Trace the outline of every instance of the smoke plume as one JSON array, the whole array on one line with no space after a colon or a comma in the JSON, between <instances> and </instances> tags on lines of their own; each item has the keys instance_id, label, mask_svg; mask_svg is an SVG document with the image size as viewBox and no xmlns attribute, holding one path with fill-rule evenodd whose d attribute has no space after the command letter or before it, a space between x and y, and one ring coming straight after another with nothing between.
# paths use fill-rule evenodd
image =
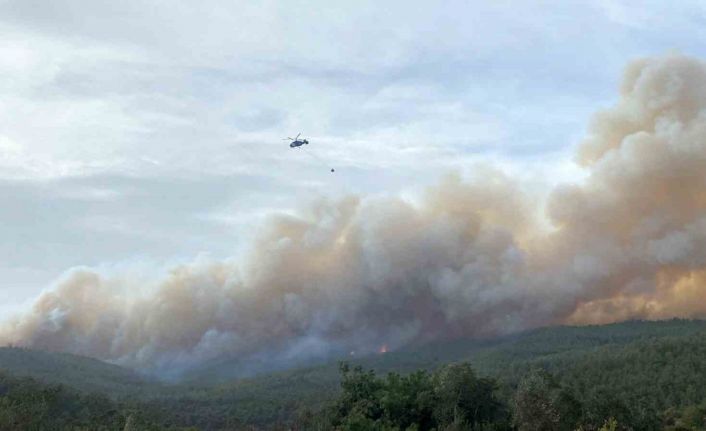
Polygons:
<instances>
[{"instance_id":1,"label":"smoke plume","mask_svg":"<svg viewBox=\"0 0 706 431\"><path fill-rule=\"evenodd\" d=\"M414 203L398 198L356 198L315 202L301 216L272 216L244 261L200 261L174 268L158 282L106 275L91 269L74 269L38 298L30 311L0 325L0 343L70 351L142 369L191 365L215 358L231 357L308 358L342 351L371 352L444 337L495 335L555 323L600 323L632 318L698 317L706 315L706 182L706 64L678 55L635 61L626 68L617 105L595 115L576 159L590 174L582 183L557 187L542 203L513 179L490 169L469 180L449 174Z\"/></svg>"}]
</instances>

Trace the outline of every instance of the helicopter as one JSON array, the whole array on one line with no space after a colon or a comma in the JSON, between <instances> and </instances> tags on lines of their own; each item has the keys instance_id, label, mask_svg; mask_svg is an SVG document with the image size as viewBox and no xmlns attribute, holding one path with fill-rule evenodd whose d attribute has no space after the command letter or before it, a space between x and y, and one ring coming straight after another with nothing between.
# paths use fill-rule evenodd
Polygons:
<instances>
[{"instance_id":1,"label":"helicopter","mask_svg":"<svg viewBox=\"0 0 706 431\"><path fill-rule=\"evenodd\" d=\"M309 143L307 139L301 139L300 141L299 137L301 134L300 132L295 138L291 138L289 137L282 140L288 140L293 141L290 143L290 147L293 148L299 147L306 144L308 145Z\"/></svg>"},{"instance_id":2,"label":"helicopter","mask_svg":"<svg viewBox=\"0 0 706 431\"><path fill-rule=\"evenodd\" d=\"M295 148L300 147L304 145L308 145L309 141L306 139L299 139L301 132L294 138L289 137L282 140L287 140L291 141L290 148ZM315 159L322 164L326 164L321 159L312 153L302 148L306 154ZM335 168L330 168L330 172L335 173Z\"/></svg>"}]
</instances>

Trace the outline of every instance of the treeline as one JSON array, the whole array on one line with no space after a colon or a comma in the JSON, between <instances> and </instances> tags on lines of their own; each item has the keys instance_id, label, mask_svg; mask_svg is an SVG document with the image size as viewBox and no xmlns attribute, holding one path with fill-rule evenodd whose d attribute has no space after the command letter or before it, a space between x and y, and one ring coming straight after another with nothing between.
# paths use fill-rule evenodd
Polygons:
<instances>
[{"instance_id":1,"label":"treeline","mask_svg":"<svg viewBox=\"0 0 706 431\"><path fill-rule=\"evenodd\" d=\"M341 364L341 394L331 405L316 415L305 413L298 426L303 429L354 431L370 430L391 431L401 430L410 431L483 429L488 430L511 430L509 409L496 395L496 384L494 380L478 377L468 363L448 365L433 374L423 370L406 375L390 373L385 377L377 377L374 371L364 371L361 366L351 368L346 364Z\"/></svg>"},{"instance_id":2,"label":"treeline","mask_svg":"<svg viewBox=\"0 0 706 431\"><path fill-rule=\"evenodd\" d=\"M480 376L496 378L499 397L509 403L521 379L534 369L546 369L566 386L583 398L595 393L610 392L630 406L638 405L660 414L671 407L679 410L687 406L699 404L706 396L706 338L704 321L671 320L658 322L628 322L602 326L545 328L514 336L485 341L470 340L449 342L360 359L354 363L383 375L392 372L405 375L420 370L431 372L449 363L469 361ZM249 424L261 428L271 427L275 424L287 424L303 410L318 411L325 401L340 394L341 377L336 366L324 366L276 373L253 378L173 398L156 400L159 408L179 414L177 422L205 429L226 429L233 424Z\"/></svg>"},{"instance_id":3,"label":"treeline","mask_svg":"<svg viewBox=\"0 0 706 431\"><path fill-rule=\"evenodd\" d=\"M619 393L601 388L580 393L544 369L534 369L522 378L509 397L503 396L502 385L496 379L479 376L468 362L448 365L434 372L422 370L405 375L390 373L382 378L373 371L341 364L341 393L322 409L303 409L295 421L281 421L262 428L223 416L216 423L202 427L187 427L174 420L178 415L165 414L154 405L121 403L104 396L81 393L61 385L46 385L29 378L13 378L0 373L0 431L36 430L65 431L136 431L217 429L226 430L254 430L261 429L311 431L619 431L635 430L694 431L706 430L706 402L679 408L672 407L660 412L639 403L631 403L621 398Z\"/></svg>"},{"instance_id":4,"label":"treeline","mask_svg":"<svg viewBox=\"0 0 706 431\"><path fill-rule=\"evenodd\" d=\"M293 428L302 430L373 431L631 431L697 431L706 429L706 402L680 409L670 408L663 412L656 411L644 405L627 403L615 392L603 389L578 393L545 370L536 368L523 377L509 399L504 399L498 390L500 385L495 379L479 377L468 362L448 365L433 373L421 370L407 375L391 373L379 378L373 371L341 364L341 395L326 408L318 413L304 412Z\"/></svg>"},{"instance_id":5,"label":"treeline","mask_svg":"<svg viewBox=\"0 0 706 431\"><path fill-rule=\"evenodd\" d=\"M608 326L548 328L498 340L443 343L430 347L400 351L358 360L342 372L334 364L265 375L216 386L208 382L186 386L159 384L144 380L125 370L85 358L27 350L0 348L0 369L9 370L0 377L0 430L100 430L125 429L130 417L132 429L267 430L324 430L359 425L395 429L442 429L454 426L488 429L519 429L539 417L535 412L521 420L522 403L532 405L527 400L541 400L554 429L544 422L532 429L593 431L605 425L616 429L685 431L706 430L706 325L700 321L675 320L664 322L630 322ZM464 414L464 402L457 403L452 418L443 413L446 402L443 381L464 381L493 400L471 416ZM350 388L366 387L376 397L353 395ZM399 411L413 411L415 416L396 416ZM16 377L25 374L35 375L37 380ZM525 401L518 395L530 393ZM329 403L336 399L337 410ZM412 397L412 389L422 395Z\"/></svg>"},{"instance_id":6,"label":"treeline","mask_svg":"<svg viewBox=\"0 0 706 431\"><path fill-rule=\"evenodd\" d=\"M71 431L136 431L217 429L226 430L252 430L261 429L313 431L550 431L617 431L636 430L693 431L706 430L706 402L658 411L649 406L649 398L635 402L621 396L619 391L600 386L594 389L580 390L542 369L535 369L526 374L508 397L497 379L479 376L468 362L446 366L434 372L422 370L405 375L390 373L383 377L370 370L344 364L340 367L341 389L338 396L323 409L303 409L296 420L282 420L260 428L227 415L216 418L202 427L187 427L184 422L190 422L188 414L200 416L205 412L190 410L185 404L179 414L164 411L154 404L116 402L105 396L82 393L62 385L46 385L29 378L13 378L0 373L0 431L34 430Z\"/></svg>"}]
</instances>

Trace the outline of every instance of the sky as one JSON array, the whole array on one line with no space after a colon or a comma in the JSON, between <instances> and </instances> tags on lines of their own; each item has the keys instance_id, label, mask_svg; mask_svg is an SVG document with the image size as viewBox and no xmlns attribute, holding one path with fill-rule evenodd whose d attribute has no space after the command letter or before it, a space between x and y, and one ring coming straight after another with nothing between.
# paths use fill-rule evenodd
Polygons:
<instances>
[{"instance_id":1,"label":"sky","mask_svg":"<svg viewBox=\"0 0 706 431\"><path fill-rule=\"evenodd\" d=\"M149 271L206 256L222 259L242 254L266 217L275 212L292 212L315 199L346 195L413 195L448 172L470 173L489 163L540 190L582 179L584 171L572 161L577 145L584 137L592 113L615 102L623 68L632 59L675 51L706 58L706 6L697 2L550 1L444 2L255 2L213 1L207 3L154 1L0 0L0 314L24 308L69 269L82 265L108 271ZM301 132L310 142L307 153L289 148L284 138Z\"/></svg>"}]
</instances>

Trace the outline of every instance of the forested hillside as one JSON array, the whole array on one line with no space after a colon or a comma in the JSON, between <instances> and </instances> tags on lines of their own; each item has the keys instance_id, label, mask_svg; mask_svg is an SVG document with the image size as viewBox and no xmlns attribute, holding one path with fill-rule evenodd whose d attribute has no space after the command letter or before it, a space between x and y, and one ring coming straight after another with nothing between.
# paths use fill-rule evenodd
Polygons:
<instances>
[{"instance_id":1,"label":"forested hillside","mask_svg":"<svg viewBox=\"0 0 706 431\"><path fill-rule=\"evenodd\" d=\"M0 430L5 431L34 430L71 430L76 431L121 430L137 430L152 431L168 429L173 430L181 430L186 428L170 426L165 418L157 416L152 412L136 403L124 402L118 403L105 395L81 392L63 385L53 385L39 382L31 378L16 378L0 373Z\"/></svg>"},{"instance_id":2,"label":"forested hillside","mask_svg":"<svg viewBox=\"0 0 706 431\"><path fill-rule=\"evenodd\" d=\"M162 386L157 380L145 377L131 370L90 358L63 353L41 351L12 347L0 347L0 370L21 377L32 377L40 381L47 383L68 385L80 390L90 392L107 393L114 397L123 396L131 396L136 393L146 395L159 391Z\"/></svg>"},{"instance_id":3,"label":"forested hillside","mask_svg":"<svg viewBox=\"0 0 706 431\"><path fill-rule=\"evenodd\" d=\"M391 371L403 378L409 373L427 373L422 382L429 389L434 387L432 378L445 364L467 362L476 376L493 380L495 398L504 406L503 426L512 426L511 419L516 416L516 398L524 386L541 387L552 396L563 394L575 401L573 416L583 418L584 430L601 426L610 418L616 419L623 429L675 429L694 430L704 409L701 405L706 399L706 322L700 321L672 320L661 322L631 322L601 326L547 328L493 340L462 340L412 348L350 361L350 369L372 370L382 379ZM45 382L64 383L82 391L103 393L107 403L117 403L115 409L120 412L131 406L141 414L135 417L153 418L164 426L195 427L206 430L261 428L265 429L288 424L313 425L311 418L323 417L323 412L330 412L331 402L342 394L338 360L325 365L262 375L247 379L218 383L211 367L208 379L199 380L199 371L192 373L189 384L167 385L146 380L129 371L86 358L17 349L1 349L0 363L3 370L13 375L30 375ZM132 404L126 404L125 397L130 395ZM537 374L540 369L550 374Z\"/></svg>"},{"instance_id":4,"label":"forested hillside","mask_svg":"<svg viewBox=\"0 0 706 431\"><path fill-rule=\"evenodd\" d=\"M644 400L645 405L661 410L669 406L680 407L696 403L706 398L706 385L702 384L706 371L706 361L701 353L706 346L706 321L671 320L659 322L631 322L599 326L545 328L518 335L492 340L459 340L373 356L348 362L383 374L390 372L406 373L421 370L433 370L452 362L468 361L481 376L495 377L498 381L498 391L503 399L509 400L523 376L538 367L553 373L568 386L588 397L608 391L629 402ZM294 417L301 412L324 407L326 399L339 390L340 377L337 362L328 365L271 374L221 385L214 389L205 389L199 395L182 398L170 410L210 411L216 417L233 416L249 423L266 424ZM675 354L680 359L663 368ZM161 401L171 406L173 398ZM674 399L676 403L664 403L664 399ZM185 409L190 405L196 408Z\"/></svg>"}]
</instances>

